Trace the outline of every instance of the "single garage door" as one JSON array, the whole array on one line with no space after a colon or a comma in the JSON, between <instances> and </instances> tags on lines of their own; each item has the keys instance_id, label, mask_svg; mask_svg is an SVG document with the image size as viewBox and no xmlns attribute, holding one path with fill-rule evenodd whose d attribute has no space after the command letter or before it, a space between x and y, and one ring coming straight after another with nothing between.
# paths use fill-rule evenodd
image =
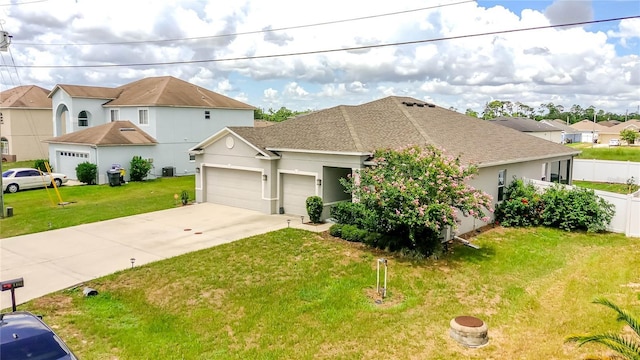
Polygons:
<instances>
[{"instance_id":1,"label":"single garage door","mask_svg":"<svg viewBox=\"0 0 640 360\"><path fill-rule=\"evenodd\" d=\"M282 174L282 206L286 214L297 215L307 215L306 204L306 199L310 196L316 195L315 190L315 177L311 176L288 174Z\"/></svg>"},{"instance_id":2,"label":"single garage door","mask_svg":"<svg viewBox=\"0 0 640 360\"><path fill-rule=\"evenodd\" d=\"M208 167L205 174L206 182L206 201L213 203L253 210L262 211L262 188L261 173L254 171L214 168Z\"/></svg>"},{"instance_id":3,"label":"single garage door","mask_svg":"<svg viewBox=\"0 0 640 360\"><path fill-rule=\"evenodd\" d=\"M85 152L69 151L57 151L57 163L59 168L54 168L53 172L63 173L70 179L77 179L76 172L76 168L78 164L85 162L89 162L89 153Z\"/></svg>"}]
</instances>

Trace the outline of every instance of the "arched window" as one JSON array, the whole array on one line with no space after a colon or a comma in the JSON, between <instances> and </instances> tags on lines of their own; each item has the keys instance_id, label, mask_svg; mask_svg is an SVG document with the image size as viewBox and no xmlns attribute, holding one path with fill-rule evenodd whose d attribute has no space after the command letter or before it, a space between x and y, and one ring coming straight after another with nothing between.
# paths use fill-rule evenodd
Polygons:
<instances>
[{"instance_id":1,"label":"arched window","mask_svg":"<svg viewBox=\"0 0 640 360\"><path fill-rule=\"evenodd\" d=\"M89 126L88 125L88 113L85 111L81 111L78 115L78 126L83 127Z\"/></svg>"}]
</instances>

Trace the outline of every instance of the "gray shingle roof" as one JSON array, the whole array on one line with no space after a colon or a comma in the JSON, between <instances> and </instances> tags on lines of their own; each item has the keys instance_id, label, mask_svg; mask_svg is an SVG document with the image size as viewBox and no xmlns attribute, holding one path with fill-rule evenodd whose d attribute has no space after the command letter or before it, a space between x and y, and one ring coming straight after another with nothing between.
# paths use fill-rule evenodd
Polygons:
<instances>
[{"instance_id":1,"label":"gray shingle roof","mask_svg":"<svg viewBox=\"0 0 640 360\"><path fill-rule=\"evenodd\" d=\"M518 131L436 106L429 106L424 102L412 98L391 96L361 105L353 106L343 105L307 114L267 127L260 128L242 127L229 128L259 148L274 151L292 150L318 152L371 153L380 148L393 148L397 149L410 145L421 145L431 144L445 149L449 155L458 156L467 163L488 164L523 161L528 159L575 154L580 152L573 149L522 133Z\"/></svg>"},{"instance_id":2,"label":"gray shingle roof","mask_svg":"<svg viewBox=\"0 0 640 360\"><path fill-rule=\"evenodd\" d=\"M49 139L44 141L48 143L60 143L105 146L134 145L153 145L158 144L156 140L145 132L129 121L115 121L109 123L92 127Z\"/></svg>"},{"instance_id":3,"label":"gray shingle roof","mask_svg":"<svg viewBox=\"0 0 640 360\"><path fill-rule=\"evenodd\" d=\"M537 121L533 119L518 117L499 117L494 119L488 120L502 126L504 126L523 132L540 132L561 131L561 129L556 128L548 124Z\"/></svg>"}]
</instances>

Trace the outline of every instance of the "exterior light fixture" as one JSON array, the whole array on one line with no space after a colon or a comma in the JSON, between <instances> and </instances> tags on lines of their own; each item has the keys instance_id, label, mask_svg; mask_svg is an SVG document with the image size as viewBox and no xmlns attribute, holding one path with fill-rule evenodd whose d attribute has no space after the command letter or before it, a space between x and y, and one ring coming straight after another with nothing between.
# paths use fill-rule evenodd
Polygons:
<instances>
[{"instance_id":1,"label":"exterior light fixture","mask_svg":"<svg viewBox=\"0 0 640 360\"><path fill-rule=\"evenodd\" d=\"M197 173L199 174L200 172L200 168L198 167L197 166L195 170L196 172Z\"/></svg>"},{"instance_id":2,"label":"exterior light fixture","mask_svg":"<svg viewBox=\"0 0 640 360\"><path fill-rule=\"evenodd\" d=\"M322 184L322 180L321 179L317 179L316 183L317 183L318 186L321 186Z\"/></svg>"},{"instance_id":3,"label":"exterior light fixture","mask_svg":"<svg viewBox=\"0 0 640 360\"><path fill-rule=\"evenodd\" d=\"M262 180L265 181L267 181L267 175L265 174L262 175Z\"/></svg>"}]
</instances>

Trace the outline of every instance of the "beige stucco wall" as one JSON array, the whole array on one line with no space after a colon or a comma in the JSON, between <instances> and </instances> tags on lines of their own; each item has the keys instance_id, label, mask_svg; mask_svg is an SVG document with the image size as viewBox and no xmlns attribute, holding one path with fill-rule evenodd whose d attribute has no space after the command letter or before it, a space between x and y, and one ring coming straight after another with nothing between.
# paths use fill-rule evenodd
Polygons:
<instances>
[{"instance_id":1,"label":"beige stucco wall","mask_svg":"<svg viewBox=\"0 0 640 360\"><path fill-rule=\"evenodd\" d=\"M52 113L51 109L1 109L3 115L4 123L1 129L1 136L7 138L9 145L9 153L16 156L17 161L40 159L48 157L48 145L41 141L51 138L53 134L53 125L51 121Z\"/></svg>"}]
</instances>

